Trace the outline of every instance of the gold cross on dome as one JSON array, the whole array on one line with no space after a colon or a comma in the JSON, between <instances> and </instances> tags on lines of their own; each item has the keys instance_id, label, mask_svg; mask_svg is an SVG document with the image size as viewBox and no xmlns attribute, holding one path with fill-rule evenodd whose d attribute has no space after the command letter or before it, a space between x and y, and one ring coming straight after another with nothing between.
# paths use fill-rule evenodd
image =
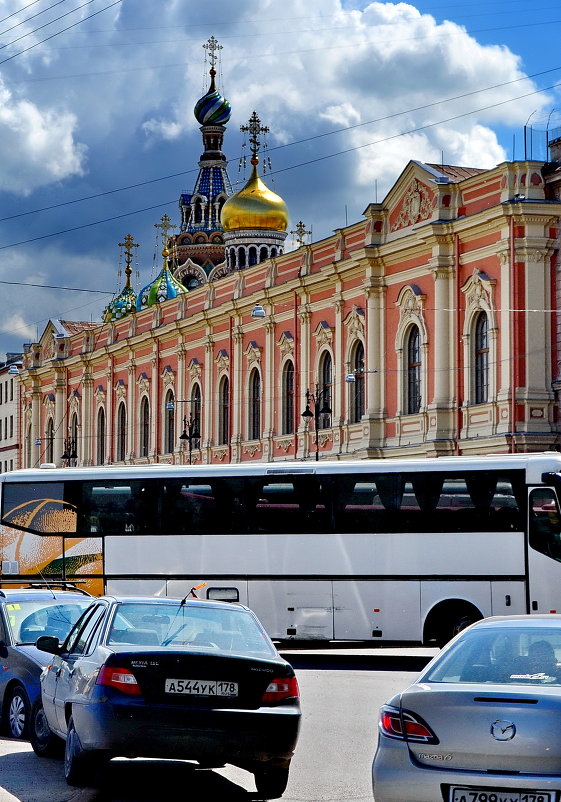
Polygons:
<instances>
[{"instance_id":1,"label":"gold cross on dome","mask_svg":"<svg viewBox=\"0 0 561 802\"><path fill-rule=\"evenodd\" d=\"M171 222L171 218L166 214L164 214L161 219L161 222L153 225L157 229L161 229L162 245L163 243L164 249L167 245L168 235L170 230L177 228L177 226Z\"/></svg>"},{"instance_id":2,"label":"gold cross on dome","mask_svg":"<svg viewBox=\"0 0 561 802\"><path fill-rule=\"evenodd\" d=\"M211 67L214 68L217 60L218 60L218 53L223 47L219 44L217 39L212 35L207 42L201 46L208 51L208 55Z\"/></svg>"},{"instance_id":3,"label":"gold cross on dome","mask_svg":"<svg viewBox=\"0 0 561 802\"><path fill-rule=\"evenodd\" d=\"M300 220L296 225L296 228L290 232L292 236L294 236L296 241L298 245L302 246L306 244L305 238L311 235L311 230L306 230L304 222Z\"/></svg>"},{"instance_id":4,"label":"gold cross on dome","mask_svg":"<svg viewBox=\"0 0 561 802\"><path fill-rule=\"evenodd\" d=\"M240 132L248 132L250 135L249 142L251 150L252 159L256 158L261 144L258 137L260 133L269 133L270 129L266 126L261 126L261 121L257 115L258 114L254 111L247 125L240 126Z\"/></svg>"},{"instance_id":5,"label":"gold cross on dome","mask_svg":"<svg viewBox=\"0 0 561 802\"><path fill-rule=\"evenodd\" d=\"M121 247L125 249L125 257L126 265L125 269L126 281L126 287L130 287L130 277L132 273L131 263L132 259L132 248L139 248L139 244L135 243L132 235L128 234L124 237L124 242L117 244Z\"/></svg>"}]
</instances>

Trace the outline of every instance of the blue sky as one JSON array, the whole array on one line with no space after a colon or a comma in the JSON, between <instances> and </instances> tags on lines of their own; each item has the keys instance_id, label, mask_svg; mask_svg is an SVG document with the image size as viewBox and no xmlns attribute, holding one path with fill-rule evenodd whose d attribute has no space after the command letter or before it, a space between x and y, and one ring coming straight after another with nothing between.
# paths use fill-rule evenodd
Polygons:
<instances>
[{"instance_id":1,"label":"blue sky","mask_svg":"<svg viewBox=\"0 0 561 802\"><path fill-rule=\"evenodd\" d=\"M202 146L192 107L209 85L202 44L213 34L223 45L219 86L234 109L224 141L232 182L244 182L238 165L243 139L239 130L254 110L271 130L267 141L273 170L264 180L288 202L292 227L302 219L316 240L359 218L370 201L381 200L410 158L485 168L524 154L523 129L528 120L535 133L532 156L542 159L545 130L561 126L559 38L561 3L521 0L474 2L373 3L339 0L237 0L158 0L58 0L4 0L0 12L0 282L0 293L0 358L40 335L49 317L94 321L119 286L119 243L130 232L138 243L139 287L147 283L161 264L154 226L166 212L177 225L179 193L192 190ZM51 289L48 285L81 288L93 293Z\"/></svg>"}]
</instances>

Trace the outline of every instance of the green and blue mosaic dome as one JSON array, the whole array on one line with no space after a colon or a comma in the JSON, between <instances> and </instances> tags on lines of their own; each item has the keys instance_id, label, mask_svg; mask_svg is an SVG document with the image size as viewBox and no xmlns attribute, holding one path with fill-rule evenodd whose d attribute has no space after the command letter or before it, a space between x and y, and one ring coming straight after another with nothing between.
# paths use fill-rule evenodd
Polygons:
<instances>
[{"instance_id":1,"label":"green and blue mosaic dome","mask_svg":"<svg viewBox=\"0 0 561 802\"><path fill-rule=\"evenodd\" d=\"M137 295L130 285L124 288L122 292L107 305L102 314L102 319L104 323L120 320L135 310L137 302Z\"/></svg>"},{"instance_id":2,"label":"green and blue mosaic dome","mask_svg":"<svg viewBox=\"0 0 561 802\"><path fill-rule=\"evenodd\" d=\"M151 306L177 297L188 292L187 288L175 278L166 265L153 282L149 284L141 290L138 296L136 304L137 311Z\"/></svg>"}]
</instances>

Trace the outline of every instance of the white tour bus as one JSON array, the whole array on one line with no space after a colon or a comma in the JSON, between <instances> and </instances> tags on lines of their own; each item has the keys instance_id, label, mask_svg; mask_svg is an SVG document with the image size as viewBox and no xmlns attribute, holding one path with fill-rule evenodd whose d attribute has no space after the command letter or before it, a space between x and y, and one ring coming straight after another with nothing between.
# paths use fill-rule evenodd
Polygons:
<instances>
[{"instance_id":1,"label":"white tour bus","mask_svg":"<svg viewBox=\"0 0 561 802\"><path fill-rule=\"evenodd\" d=\"M204 583L198 594L207 598L238 600L254 609L274 639L338 639L441 643L471 621L493 614L561 611L561 454L542 454L339 462L174 466L160 465L56 469L51 466L0 474L3 574L11 570L10 579L43 571L69 579L97 575L108 593L183 596ZM40 561L37 542L58 544L44 547Z\"/></svg>"}]
</instances>

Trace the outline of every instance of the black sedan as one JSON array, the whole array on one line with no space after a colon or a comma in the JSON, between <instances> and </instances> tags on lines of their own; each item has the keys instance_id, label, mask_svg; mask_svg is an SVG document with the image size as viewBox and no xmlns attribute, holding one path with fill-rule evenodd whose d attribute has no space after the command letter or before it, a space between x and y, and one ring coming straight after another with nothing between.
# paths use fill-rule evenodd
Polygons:
<instances>
[{"instance_id":1,"label":"black sedan","mask_svg":"<svg viewBox=\"0 0 561 802\"><path fill-rule=\"evenodd\" d=\"M41 678L42 700L32 711L30 740L37 755L53 755L65 739L65 778L70 785L90 785L101 763L115 757L177 758L195 760L205 767L217 767L229 763L253 772L258 793L265 798L278 798L285 790L301 717L297 679L291 666L281 658L255 615L242 605L190 599L148 598L118 598L106 596L96 600L79 620L62 646L55 637L39 637L36 646L54 656Z\"/></svg>"}]
</instances>

